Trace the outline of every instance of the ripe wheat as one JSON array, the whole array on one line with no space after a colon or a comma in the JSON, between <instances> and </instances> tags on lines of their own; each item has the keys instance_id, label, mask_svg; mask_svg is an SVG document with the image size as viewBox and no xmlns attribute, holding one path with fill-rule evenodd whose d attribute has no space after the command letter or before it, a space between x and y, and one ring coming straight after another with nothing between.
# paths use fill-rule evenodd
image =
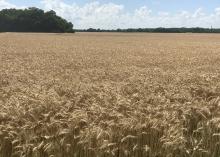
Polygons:
<instances>
[{"instance_id":1,"label":"ripe wheat","mask_svg":"<svg viewBox=\"0 0 220 157\"><path fill-rule=\"evenodd\" d=\"M0 157L178 157L220 157L220 51L220 35L198 34L130 34L108 33L77 33L73 35L63 34L29 34L1 33L0 38Z\"/></svg>"}]
</instances>

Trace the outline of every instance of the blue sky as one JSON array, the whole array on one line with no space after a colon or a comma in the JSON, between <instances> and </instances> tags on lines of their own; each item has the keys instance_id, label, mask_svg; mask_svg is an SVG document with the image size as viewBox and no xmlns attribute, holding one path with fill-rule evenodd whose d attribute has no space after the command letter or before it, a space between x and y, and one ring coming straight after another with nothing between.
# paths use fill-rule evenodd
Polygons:
<instances>
[{"instance_id":1,"label":"blue sky","mask_svg":"<svg viewBox=\"0 0 220 157\"><path fill-rule=\"evenodd\" d=\"M130 10L134 9L138 7L144 6L148 6L150 8L155 11L164 11L175 12L183 10L192 11L198 8L203 8L208 12L210 12L217 7L220 7L220 1L218 0L182 0L184 1L176 0L134 0L136 1L130 0L131 1L125 0L100 0L99 2L103 3L107 3L111 2L117 4L121 4L125 6L127 8L126 9ZM11 4L30 6L36 6L40 7L41 6L40 1L34 0L9 0L8 2L13 3ZM64 0L64 2L69 4L76 3L80 5L83 5L87 3L89 3L93 0Z\"/></svg>"},{"instance_id":2,"label":"blue sky","mask_svg":"<svg viewBox=\"0 0 220 157\"><path fill-rule=\"evenodd\" d=\"M220 0L182 0L184 1L176 0L129 0L131 1L123 0L37 0L0 0L0 9L9 8L15 8L30 7L34 6L46 10L44 11L52 10L56 11L56 13L74 24L75 28L91 28L89 27L98 28L108 29L123 28L135 28L158 27L211 27L211 26L220 28Z\"/></svg>"}]
</instances>

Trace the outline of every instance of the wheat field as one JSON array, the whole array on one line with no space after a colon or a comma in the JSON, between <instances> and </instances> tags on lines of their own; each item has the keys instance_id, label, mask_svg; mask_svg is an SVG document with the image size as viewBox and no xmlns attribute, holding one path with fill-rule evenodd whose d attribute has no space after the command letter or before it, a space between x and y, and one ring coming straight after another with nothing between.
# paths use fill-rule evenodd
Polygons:
<instances>
[{"instance_id":1,"label":"wheat field","mask_svg":"<svg viewBox=\"0 0 220 157\"><path fill-rule=\"evenodd\" d=\"M180 34L94 33L58 34L48 34L0 33L0 157L220 157L220 35L212 34Z\"/></svg>"}]
</instances>

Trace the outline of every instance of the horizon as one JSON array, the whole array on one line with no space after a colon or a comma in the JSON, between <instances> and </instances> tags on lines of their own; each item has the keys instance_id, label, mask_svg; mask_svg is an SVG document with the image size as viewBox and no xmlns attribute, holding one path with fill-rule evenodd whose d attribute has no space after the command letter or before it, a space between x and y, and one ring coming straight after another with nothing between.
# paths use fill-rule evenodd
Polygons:
<instances>
[{"instance_id":1,"label":"horizon","mask_svg":"<svg viewBox=\"0 0 220 157\"><path fill-rule=\"evenodd\" d=\"M74 29L77 30L86 30L90 29L101 30L116 30L120 29L123 30L134 29L155 29L159 28L170 29L191 29L195 28L208 29L220 29L220 27L218 28L213 28L212 26L210 27L153 27L149 28L145 27L147 28L143 27L129 28L124 28L122 29L122 28L108 29L94 28L79 29Z\"/></svg>"},{"instance_id":2,"label":"horizon","mask_svg":"<svg viewBox=\"0 0 220 157\"><path fill-rule=\"evenodd\" d=\"M220 5L217 0L213 0L212 3L202 0L197 0L193 1L187 0L181 3L176 0L171 0L168 3L163 0L159 0L155 1L151 0L138 0L134 2L127 2L124 0L106 0L102 1L84 0L81 1L77 0L73 1L69 0L43 0L39 1L29 0L0 0L0 10L8 8L21 8L36 7L44 10L45 11L53 10L60 16L73 23L74 25L74 29L87 29L91 28L98 29L104 29L108 30L136 28L157 28L161 27L166 28L193 28L197 27L204 28L220 28Z\"/></svg>"}]
</instances>

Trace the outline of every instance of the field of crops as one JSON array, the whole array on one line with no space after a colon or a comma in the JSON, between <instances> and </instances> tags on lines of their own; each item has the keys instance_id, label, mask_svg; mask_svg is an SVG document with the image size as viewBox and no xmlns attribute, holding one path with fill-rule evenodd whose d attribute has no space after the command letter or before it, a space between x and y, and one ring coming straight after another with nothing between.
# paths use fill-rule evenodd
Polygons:
<instances>
[{"instance_id":1,"label":"field of crops","mask_svg":"<svg viewBox=\"0 0 220 157\"><path fill-rule=\"evenodd\" d=\"M220 157L220 35L212 34L153 34L93 33L59 34L46 34L0 33L0 157L140 157Z\"/></svg>"}]
</instances>

